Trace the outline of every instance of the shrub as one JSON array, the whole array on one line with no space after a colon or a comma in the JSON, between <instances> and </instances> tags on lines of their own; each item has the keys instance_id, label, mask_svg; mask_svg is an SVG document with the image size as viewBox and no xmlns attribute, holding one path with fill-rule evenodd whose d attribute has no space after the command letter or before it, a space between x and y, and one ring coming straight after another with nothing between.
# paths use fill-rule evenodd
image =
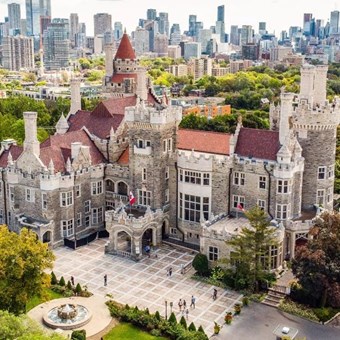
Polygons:
<instances>
[{"instance_id":1,"label":"shrub","mask_svg":"<svg viewBox=\"0 0 340 340\"><path fill-rule=\"evenodd\" d=\"M240 303L236 303L234 306L235 315L236 313L237 315L241 313L241 309L242 307Z\"/></svg>"},{"instance_id":2,"label":"shrub","mask_svg":"<svg viewBox=\"0 0 340 340\"><path fill-rule=\"evenodd\" d=\"M82 329L83 330L76 330L72 332L71 337L72 340L86 340L86 330Z\"/></svg>"},{"instance_id":3,"label":"shrub","mask_svg":"<svg viewBox=\"0 0 340 340\"><path fill-rule=\"evenodd\" d=\"M196 333L196 328L194 323L192 322L191 322L188 328L189 331L195 331Z\"/></svg>"},{"instance_id":4,"label":"shrub","mask_svg":"<svg viewBox=\"0 0 340 340\"><path fill-rule=\"evenodd\" d=\"M246 296L245 295L242 299L242 302L243 306L248 306L249 304L249 298Z\"/></svg>"},{"instance_id":5,"label":"shrub","mask_svg":"<svg viewBox=\"0 0 340 340\"><path fill-rule=\"evenodd\" d=\"M312 309L310 309L303 305L298 304L292 301L281 301L279 308L285 312L302 317L315 321L319 321L318 317L315 314Z\"/></svg>"},{"instance_id":6,"label":"shrub","mask_svg":"<svg viewBox=\"0 0 340 340\"><path fill-rule=\"evenodd\" d=\"M199 275L204 276L208 276L209 272L209 268L208 259L206 255L200 253L196 255L192 263L192 265Z\"/></svg>"},{"instance_id":7,"label":"shrub","mask_svg":"<svg viewBox=\"0 0 340 340\"><path fill-rule=\"evenodd\" d=\"M325 322L331 319L338 311L337 309L333 309L332 307L327 307L329 308L314 308L313 311L318 318L321 322Z\"/></svg>"},{"instance_id":8,"label":"shrub","mask_svg":"<svg viewBox=\"0 0 340 340\"><path fill-rule=\"evenodd\" d=\"M77 295L81 293L82 291L82 289L79 283L76 285L75 293L76 291Z\"/></svg>"},{"instance_id":9,"label":"shrub","mask_svg":"<svg viewBox=\"0 0 340 340\"><path fill-rule=\"evenodd\" d=\"M150 313L148 308L145 308L145 313L149 315Z\"/></svg>"},{"instance_id":10,"label":"shrub","mask_svg":"<svg viewBox=\"0 0 340 340\"><path fill-rule=\"evenodd\" d=\"M58 282L56 276L52 270L51 275L51 283L52 285L56 285Z\"/></svg>"},{"instance_id":11,"label":"shrub","mask_svg":"<svg viewBox=\"0 0 340 340\"><path fill-rule=\"evenodd\" d=\"M67 288L68 290L72 290L72 285L70 281L68 281L67 284Z\"/></svg>"},{"instance_id":12,"label":"shrub","mask_svg":"<svg viewBox=\"0 0 340 340\"><path fill-rule=\"evenodd\" d=\"M179 323L183 326L184 329L187 329L187 324L184 316L182 316Z\"/></svg>"},{"instance_id":13,"label":"shrub","mask_svg":"<svg viewBox=\"0 0 340 340\"><path fill-rule=\"evenodd\" d=\"M62 276L59 281L59 285L63 287L65 286L65 280L63 276Z\"/></svg>"},{"instance_id":14,"label":"shrub","mask_svg":"<svg viewBox=\"0 0 340 340\"><path fill-rule=\"evenodd\" d=\"M204 330L201 324L198 329L198 332L204 333L205 334Z\"/></svg>"},{"instance_id":15,"label":"shrub","mask_svg":"<svg viewBox=\"0 0 340 340\"><path fill-rule=\"evenodd\" d=\"M63 294L64 297L70 297L74 296L74 294L72 290L66 289L65 290Z\"/></svg>"},{"instance_id":16,"label":"shrub","mask_svg":"<svg viewBox=\"0 0 340 340\"><path fill-rule=\"evenodd\" d=\"M160 337L161 335L161 334L160 330L156 329L152 329L154 330L151 330L150 334L156 337Z\"/></svg>"},{"instance_id":17,"label":"shrub","mask_svg":"<svg viewBox=\"0 0 340 340\"><path fill-rule=\"evenodd\" d=\"M66 287L64 287L57 285L53 285L52 287L51 285L51 290L59 294L63 294L62 295L65 293Z\"/></svg>"},{"instance_id":18,"label":"shrub","mask_svg":"<svg viewBox=\"0 0 340 340\"><path fill-rule=\"evenodd\" d=\"M229 312L225 315L224 319L226 323L227 324L231 324L232 320L233 317L231 312Z\"/></svg>"},{"instance_id":19,"label":"shrub","mask_svg":"<svg viewBox=\"0 0 340 340\"><path fill-rule=\"evenodd\" d=\"M220 325L215 322L214 323L214 334L219 334L221 327Z\"/></svg>"},{"instance_id":20,"label":"shrub","mask_svg":"<svg viewBox=\"0 0 340 340\"><path fill-rule=\"evenodd\" d=\"M172 324L177 324L177 320L175 315L173 311L170 315L170 316L168 320L169 323Z\"/></svg>"},{"instance_id":21,"label":"shrub","mask_svg":"<svg viewBox=\"0 0 340 340\"><path fill-rule=\"evenodd\" d=\"M155 316L156 319L160 321L161 319L159 311L156 311Z\"/></svg>"}]
</instances>

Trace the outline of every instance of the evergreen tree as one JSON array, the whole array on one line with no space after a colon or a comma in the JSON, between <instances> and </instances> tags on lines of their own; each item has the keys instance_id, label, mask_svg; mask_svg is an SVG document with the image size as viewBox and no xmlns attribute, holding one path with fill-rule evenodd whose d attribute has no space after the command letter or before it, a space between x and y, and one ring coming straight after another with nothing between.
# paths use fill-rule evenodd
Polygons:
<instances>
[{"instance_id":1,"label":"evergreen tree","mask_svg":"<svg viewBox=\"0 0 340 340\"><path fill-rule=\"evenodd\" d=\"M177 324L177 320L175 315L173 311L170 315L170 316L168 320L169 323L172 324Z\"/></svg>"},{"instance_id":2,"label":"evergreen tree","mask_svg":"<svg viewBox=\"0 0 340 340\"><path fill-rule=\"evenodd\" d=\"M187 329L187 324L184 316L182 316L179 323L183 326L184 329Z\"/></svg>"},{"instance_id":3,"label":"evergreen tree","mask_svg":"<svg viewBox=\"0 0 340 340\"><path fill-rule=\"evenodd\" d=\"M188 328L189 331L196 331L196 328L194 323L192 322L191 322Z\"/></svg>"},{"instance_id":4,"label":"evergreen tree","mask_svg":"<svg viewBox=\"0 0 340 340\"><path fill-rule=\"evenodd\" d=\"M65 280L63 276L62 276L59 281L59 285L61 286L65 286L66 282L65 284Z\"/></svg>"},{"instance_id":5,"label":"evergreen tree","mask_svg":"<svg viewBox=\"0 0 340 340\"><path fill-rule=\"evenodd\" d=\"M58 282L56 276L52 270L51 275L51 283L52 285L56 285Z\"/></svg>"}]
</instances>

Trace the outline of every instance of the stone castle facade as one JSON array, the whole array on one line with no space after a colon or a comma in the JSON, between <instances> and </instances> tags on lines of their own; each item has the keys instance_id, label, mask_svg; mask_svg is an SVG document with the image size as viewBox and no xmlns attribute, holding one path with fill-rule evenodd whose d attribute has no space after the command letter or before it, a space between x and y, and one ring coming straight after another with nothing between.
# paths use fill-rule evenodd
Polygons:
<instances>
[{"instance_id":1,"label":"stone castle facade","mask_svg":"<svg viewBox=\"0 0 340 340\"><path fill-rule=\"evenodd\" d=\"M313 216L319 209L332 209L336 138L336 131L340 115L340 100L329 103L326 99L327 66L305 66L301 67L301 89L298 95L282 92L280 105L270 107L271 130L245 129L240 120L234 134L178 129L182 114L180 107L170 105L165 95L161 99L155 95L144 70L140 69L128 38L125 34L114 59L108 45L106 73L103 85L108 97L91 112L81 111L79 81L72 80L72 103L69 115L61 117L56 127L56 133L40 145L37 139L36 113L24 112L26 136L23 147L16 146L14 141L3 141L0 155L0 164L2 177L0 195L0 221L16 232L26 226L37 233L38 238L54 247L64 244L65 240L76 242L94 233L107 231L109 235L108 252L139 258L146 244L159 245L163 239L174 240L200 250L212 261L229 256L231 251L224 241L238 233L247 222L242 212L257 205L266 211L277 231L279 246L270 248L272 270L281 266L284 257L294 257L295 247L306 241ZM136 201L132 206L128 206L132 195Z\"/></svg>"}]
</instances>

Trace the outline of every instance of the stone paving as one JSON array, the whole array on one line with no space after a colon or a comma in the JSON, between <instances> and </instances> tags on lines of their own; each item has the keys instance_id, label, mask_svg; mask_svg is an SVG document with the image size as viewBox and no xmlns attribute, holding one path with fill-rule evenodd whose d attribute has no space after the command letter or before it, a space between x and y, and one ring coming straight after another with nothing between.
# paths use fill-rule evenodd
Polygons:
<instances>
[{"instance_id":1,"label":"stone paving","mask_svg":"<svg viewBox=\"0 0 340 340\"><path fill-rule=\"evenodd\" d=\"M128 259L104 254L104 247L106 239L97 240L86 246L74 250L64 247L54 250L56 257L54 272L59 278L62 274L67 282L72 275L76 282L87 286L89 291L103 298L107 294L112 294L114 300L124 304L136 305L140 308L148 308L152 312L159 311L164 317L165 313L165 301L167 301L167 309L168 317L171 312L170 302L173 302L173 309L179 321L181 314L178 307L179 298L185 299L189 307L192 294L196 299L196 309L189 308L188 324L193 321L198 328L201 324L209 336L213 334L214 320L220 324L224 323L224 316L227 311L232 311L235 303L241 301L242 296L233 291L217 288L218 296L216 300L212 300L213 286L190 279L194 271L190 271L184 275L180 273L181 265L185 265L192 261L194 254L166 246L163 246L152 253L151 258L145 257L139 262L134 262ZM173 272L171 277L167 277L167 270L172 266ZM104 274L107 274L107 286L104 286Z\"/></svg>"}]
</instances>

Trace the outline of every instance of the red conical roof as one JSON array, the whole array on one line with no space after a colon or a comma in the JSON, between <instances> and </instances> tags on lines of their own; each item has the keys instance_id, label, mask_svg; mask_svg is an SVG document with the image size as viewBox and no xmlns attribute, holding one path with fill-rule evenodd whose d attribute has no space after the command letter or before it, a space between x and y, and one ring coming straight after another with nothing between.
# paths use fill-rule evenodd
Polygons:
<instances>
[{"instance_id":1,"label":"red conical roof","mask_svg":"<svg viewBox=\"0 0 340 340\"><path fill-rule=\"evenodd\" d=\"M119 46L116 54L115 59L129 59L131 60L136 59L136 56L128 36L126 33L124 33Z\"/></svg>"}]
</instances>

